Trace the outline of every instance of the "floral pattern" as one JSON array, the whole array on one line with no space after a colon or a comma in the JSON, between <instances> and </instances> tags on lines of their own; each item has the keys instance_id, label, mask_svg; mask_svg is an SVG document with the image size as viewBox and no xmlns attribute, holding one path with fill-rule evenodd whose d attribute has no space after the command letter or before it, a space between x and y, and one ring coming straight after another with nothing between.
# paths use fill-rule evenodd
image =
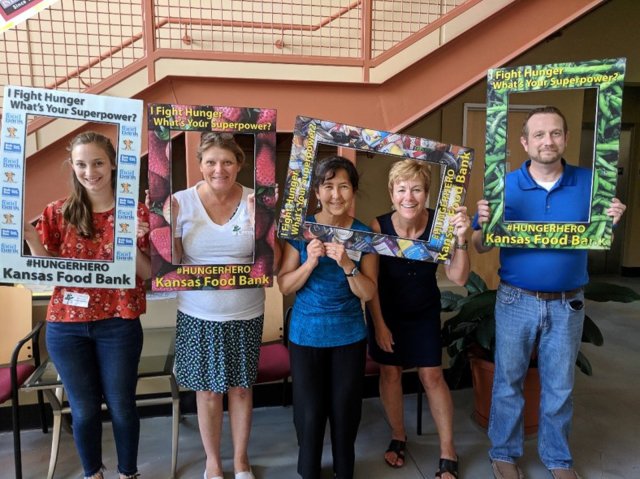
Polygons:
<instances>
[{"instance_id":1,"label":"floral pattern","mask_svg":"<svg viewBox=\"0 0 640 479\"><path fill-rule=\"evenodd\" d=\"M57 322L85 322L117 317L125 319L135 319L146 311L145 289L143 280L136 276L136 287L132 289L114 289L58 286L54 288L47 312L47 320ZM53 256L64 258L83 259L99 261L111 261L113 257L113 249L115 225L115 209L93 214L93 221L95 234L93 238L86 238L78 234L75 228L65 223L62 214L62 207L65 200L59 200L48 204L36 226L42 243ZM88 307L71 306L63 304L62 298L65 292L76 292L90 295ZM138 221L149 222L149 210L142 204L138 204ZM149 244L148 235L138 239L137 246L143 251L148 251Z\"/></svg>"},{"instance_id":2,"label":"floral pattern","mask_svg":"<svg viewBox=\"0 0 640 479\"><path fill-rule=\"evenodd\" d=\"M230 387L250 388L256 382L264 315L248 320L216 321L203 320L178 311L177 316L175 354L175 369L177 381L181 386L198 391L212 391L218 393L226 393Z\"/></svg>"}]
</instances>

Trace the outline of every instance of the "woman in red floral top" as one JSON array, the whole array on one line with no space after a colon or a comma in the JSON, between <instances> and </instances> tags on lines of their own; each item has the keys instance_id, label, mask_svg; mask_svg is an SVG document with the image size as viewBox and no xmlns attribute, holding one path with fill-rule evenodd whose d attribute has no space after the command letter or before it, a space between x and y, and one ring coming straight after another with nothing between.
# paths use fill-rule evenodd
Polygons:
<instances>
[{"instance_id":1,"label":"woman in red floral top","mask_svg":"<svg viewBox=\"0 0 640 479\"><path fill-rule=\"evenodd\" d=\"M72 410L74 439L82 462L85 478L103 479L103 467L101 452L101 402L105 401L111 414L118 459L118 470L120 479L137 477L137 457L139 437L139 421L135 401L137 370L143 338L139 317L146 309L144 282L151 274L148 247L148 210L140 203L137 208L137 225L136 286L132 289L106 289L62 286L55 287L47 312L48 327L46 333L47 349L62 379ZM68 198L51 203L45 209L35 228L27 223L25 227L25 238L33 255L102 261L113 259L115 209L116 153L111 141L100 133L86 132L78 135L71 141L69 162L73 170L73 190Z\"/></svg>"}]
</instances>

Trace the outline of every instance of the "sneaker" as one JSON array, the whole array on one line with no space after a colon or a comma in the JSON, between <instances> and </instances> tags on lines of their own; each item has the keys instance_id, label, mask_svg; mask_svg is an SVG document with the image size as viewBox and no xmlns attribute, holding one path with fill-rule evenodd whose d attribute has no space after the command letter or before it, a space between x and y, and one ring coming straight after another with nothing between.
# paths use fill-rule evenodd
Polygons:
<instances>
[{"instance_id":1,"label":"sneaker","mask_svg":"<svg viewBox=\"0 0 640 479\"><path fill-rule=\"evenodd\" d=\"M554 479L582 479L573 468L569 469L551 469L550 471Z\"/></svg>"},{"instance_id":2,"label":"sneaker","mask_svg":"<svg viewBox=\"0 0 640 479\"><path fill-rule=\"evenodd\" d=\"M493 472L495 479L524 479L524 475L522 471L517 464L504 461L492 460L491 463Z\"/></svg>"}]
</instances>

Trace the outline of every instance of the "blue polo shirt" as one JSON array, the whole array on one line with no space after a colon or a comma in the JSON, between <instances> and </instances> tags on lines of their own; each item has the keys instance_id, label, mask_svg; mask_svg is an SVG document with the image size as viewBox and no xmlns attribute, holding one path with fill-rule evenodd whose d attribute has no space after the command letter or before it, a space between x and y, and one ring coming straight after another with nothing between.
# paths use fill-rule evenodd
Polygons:
<instances>
[{"instance_id":1,"label":"blue polo shirt","mask_svg":"<svg viewBox=\"0 0 640 479\"><path fill-rule=\"evenodd\" d=\"M505 220L510 221L535 222L588 222L592 184L592 174L590 170L569 165L562 159L564 172L555 185L548 191L537 184L531 176L528 170L531 160L527 160L520 169L507 175L505 189ZM515 248L501 247L499 276L504 281L512 285L529 290L552 292L566 291L584 286L588 282L587 265L588 250L555 249L551 248Z\"/></svg>"},{"instance_id":2,"label":"blue polo shirt","mask_svg":"<svg viewBox=\"0 0 640 479\"><path fill-rule=\"evenodd\" d=\"M343 271L333 259L324 256L319 258L318 264L302 287L297 291L292 313L289 334L289 340L298 345L316 347L336 347L354 343L366 338L367 332L360 299L352 292ZM299 252L301 265L307 260L306 241L287 240ZM370 232L372 230L355 218L350 229ZM312 215L306 221L316 221ZM359 268L360 261L354 261Z\"/></svg>"}]
</instances>

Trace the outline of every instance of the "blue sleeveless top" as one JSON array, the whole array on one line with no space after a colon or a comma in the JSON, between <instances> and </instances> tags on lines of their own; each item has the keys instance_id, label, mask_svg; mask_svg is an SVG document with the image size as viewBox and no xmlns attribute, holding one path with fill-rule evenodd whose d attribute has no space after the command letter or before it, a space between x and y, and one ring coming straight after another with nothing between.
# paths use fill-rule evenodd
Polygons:
<instances>
[{"instance_id":1,"label":"blue sleeveless top","mask_svg":"<svg viewBox=\"0 0 640 479\"><path fill-rule=\"evenodd\" d=\"M318 264L304 285L297 291L292 313L289 334L289 340L298 345L316 347L335 347L354 343L364 339L367 334L360 299L350 291L347 278L343 271L333 259L320 256ZM307 260L306 241L287 240L299 252L301 265ZM372 230L355 218L349 229L367 231ZM308 217L307 221L315 221L314 217ZM360 261L354 261L356 265L360 267Z\"/></svg>"}]
</instances>

